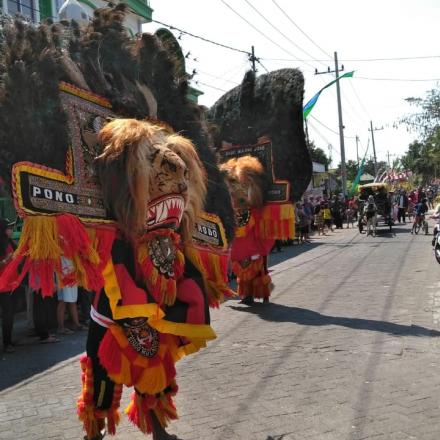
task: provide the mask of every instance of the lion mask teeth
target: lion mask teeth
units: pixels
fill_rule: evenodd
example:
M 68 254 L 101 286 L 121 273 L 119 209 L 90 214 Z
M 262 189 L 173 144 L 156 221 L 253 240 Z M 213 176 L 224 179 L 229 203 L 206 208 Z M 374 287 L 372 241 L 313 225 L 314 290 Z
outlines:
M 185 205 L 185 201 L 184 196 L 173 194 L 172 195 L 168 195 L 155 200 L 150 203 L 148 208 L 147 229 L 156 229 L 165 225 L 178 228 L 182 219 Z

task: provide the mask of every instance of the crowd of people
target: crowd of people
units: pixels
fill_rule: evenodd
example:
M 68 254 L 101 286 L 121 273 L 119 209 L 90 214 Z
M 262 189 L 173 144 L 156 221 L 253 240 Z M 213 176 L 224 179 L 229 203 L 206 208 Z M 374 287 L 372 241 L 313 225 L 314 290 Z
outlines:
M 361 205 L 372 206 L 374 210 L 371 214 L 372 219 L 377 213 L 377 201 L 384 197 L 390 208 L 393 224 L 405 224 L 407 220 L 412 221 L 418 220 L 428 209 L 434 209 L 434 204 L 439 189 L 435 186 L 428 186 L 409 191 L 402 188 L 386 191 L 379 190 L 375 195 L 362 192 L 356 196 L 344 200 L 341 194 L 330 197 L 324 196 L 315 196 L 305 197 L 295 204 L 295 224 L 296 236 L 295 241 L 300 244 L 310 242 L 311 234 L 327 235 L 337 229 L 354 227 L 360 215 Z M 277 241 L 272 252 L 280 252 L 282 248 L 282 242 Z M 367 210 L 363 214 L 369 217 Z

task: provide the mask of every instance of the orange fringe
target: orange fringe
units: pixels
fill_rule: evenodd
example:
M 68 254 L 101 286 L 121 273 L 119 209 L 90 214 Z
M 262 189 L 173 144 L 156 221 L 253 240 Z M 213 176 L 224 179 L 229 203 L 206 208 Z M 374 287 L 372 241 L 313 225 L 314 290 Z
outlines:
M 295 226 L 294 209 L 292 203 L 275 204 L 277 203 L 269 203 L 260 210 L 256 216 L 256 235 L 264 239 L 275 239 L 286 240 L 295 238 Z
M 269 203 L 260 209 L 251 209 L 251 217 L 247 225 L 242 227 L 236 228 L 235 235 L 238 237 L 244 237 L 249 234 L 250 231 L 255 225 L 257 237 L 258 236 L 264 239 L 276 239 L 285 240 L 295 238 L 295 226 L 294 209 L 291 203 Z
M 184 255 L 180 248 L 180 236 L 175 232 L 169 229 L 164 229 L 156 231 L 150 232 L 143 237 L 137 248 L 137 258 L 143 279 L 147 286 L 148 290 L 153 296 L 156 302 L 160 305 L 164 304 L 169 306 L 173 305 L 176 299 L 177 291 L 177 285 L 176 280 L 182 276 L 184 270 L 185 260 Z M 170 278 L 161 273 L 154 265 L 151 260 L 149 253 L 149 242 L 158 236 L 169 236 L 175 246 L 176 254 L 173 266 L 174 277 Z
M 153 424 L 151 415 L 153 411 L 157 419 L 163 428 L 167 427 L 170 421 L 178 419 L 178 416 L 176 408 L 172 398 L 177 394 L 178 388 L 174 380 L 165 391 L 155 395 L 143 395 L 136 392 L 132 394 L 131 401 L 125 411 L 128 416 L 129 420 L 145 434 L 151 434 L 153 431 Z
M 111 407 L 107 410 L 102 410 L 96 409 L 93 397 L 94 393 L 92 359 L 84 355 L 80 360 L 82 372 L 82 392 L 77 401 L 77 412 L 79 419 L 83 422 L 83 426 L 88 438 L 92 438 L 96 436 L 105 428 L 107 423 L 107 432 L 113 436 L 116 432 L 116 427 L 119 423 L 120 419 L 119 409 L 122 392 L 122 385 L 115 384 L 113 398 Z
M 218 250 L 208 246 L 194 245 L 185 246 L 185 254 L 194 266 L 198 269 L 202 276 L 209 301 L 210 307 L 218 308 L 223 301 L 225 297 L 235 297 L 236 293 L 228 287 L 228 274 L 229 252 Z
M 75 215 L 63 214 L 54 216 L 30 216 L 24 219 L 24 224 L 19 244 L 12 260 L 3 273 L 0 279 L 0 291 L 14 290 L 20 285 L 26 275 L 29 274 L 29 285 L 35 290 L 41 290 L 42 296 L 52 296 L 57 288 L 53 275 L 56 274 L 61 286 L 77 284 L 91 291 L 100 291 L 104 284 L 102 269 L 110 256 L 111 247 L 116 232 L 111 227 L 95 232 L 95 243 L 93 243 L 86 228 Z M 73 261 L 74 271 L 68 274 L 63 274 L 61 268 L 61 255 Z
M 269 298 L 271 291 L 271 278 L 265 266 L 264 257 L 261 257 L 256 260 L 251 262 L 245 269 L 237 261 L 233 262 L 233 272 L 237 275 L 238 295 L 243 298 L 250 296 L 257 298 Z

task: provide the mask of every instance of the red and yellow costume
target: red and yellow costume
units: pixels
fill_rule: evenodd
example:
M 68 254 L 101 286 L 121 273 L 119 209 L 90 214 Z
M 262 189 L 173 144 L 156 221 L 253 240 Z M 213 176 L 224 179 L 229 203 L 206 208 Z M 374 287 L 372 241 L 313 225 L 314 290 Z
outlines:
M 267 262 L 267 257 L 274 244 L 275 240 L 293 238 L 294 234 L 293 206 L 289 203 L 268 203 L 265 199 L 265 193 L 267 185 L 265 181 L 265 171 L 257 157 L 243 156 L 238 158 L 231 159 L 220 167 L 226 172 L 235 211 L 237 225 L 231 249 L 232 270 L 237 277 L 238 291 L 239 296 L 246 300 L 253 301 L 254 298 L 259 298 L 266 302 L 268 301 L 272 288 L 271 278 L 268 271 Z
M 130 420 L 144 433 L 155 433 L 164 429 L 169 421 L 178 418 L 173 398 L 177 391 L 175 363 L 181 358 L 197 351 L 217 336 L 210 325 L 209 306 L 218 306 L 224 294 L 231 295 L 225 281 L 227 264 L 226 239 L 217 254 L 211 246 L 192 240 L 197 219 L 201 212 L 206 189 L 204 169 L 191 142 L 159 126 L 131 119 L 114 119 L 99 132 L 99 140 L 102 146 L 102 154 L 96 158 L 96 173 L 102 192 L 102 204 L 97 204 L 98 208 L 105 207 L 108 218 L 97 220 L 61 212 L 46 212 L 58 208 L 57 200 L 45 201 L 45 214 L 28 207 L 38 205 L 41 194 L 49 196 L 56 193 L 25 186 L 23 182 L 33 179 L 48 179 L 46 185 L 57 185 L 69 178 L 59 172 L 29 163 L 17 163 L 13 169 L 16 206 L 25 218 L 21 239 L 13 259 L 0 278 L 0 291 L 14 289 L 28 273 L 30 286 L 47 296 L 55 293 L 54 274 L 58 275 L 61 285 L 78 284 L 95 293 L 92 307 L 86 354 L 81 360 L 83 390 L 78 401 L 78 414 L 89 439 L 101 439 L 103 429 L 114 435 L 119 419 L 119 407 L 123 385 L 135 388 L 132 400 L 126 411 Z M 61 272 L 61 256 L 71 260 L 74 269 L 69 275 Z M 214 216 L 207 216 L 204 221 L 215 225 Z M 25 205 L 28 192 L 34 197 Z

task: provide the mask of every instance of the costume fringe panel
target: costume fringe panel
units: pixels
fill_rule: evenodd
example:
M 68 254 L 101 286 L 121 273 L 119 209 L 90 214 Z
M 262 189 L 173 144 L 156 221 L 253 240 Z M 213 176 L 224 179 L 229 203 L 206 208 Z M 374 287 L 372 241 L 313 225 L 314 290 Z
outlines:
M 269 298 L 271 291 L 271 278 L 267 271 L 265 264 L 264 257 L 261 257 L 254 261 L 251 261 L 249 265 L 244 268 L 240 264 L 239 262 L 233 262 L 233 272 L 237 275 L 238 295 L 243 298 L 250 296 L 257 298 Z
M 152 411 L 163 428 L 167 427 L 170 421 L 178 419 L 177 411 L 172 398 L 177 394 L 178 388 L 174 380 L 173 383 L 164 391 L 155 395 L 147 395 L 136 392 L 132 393 L 131 401 L 125 411 L 130 421 L 141 430 L 140 431 L 146 434 L 151 434 L 153 431 Z
M 236 293 L 228 287 L 228 274 L 229 252 L 219 252 L 205 246 L 189 245 L 185 247 L 185 255 L 198 270 L 201 274 L 203 279 L 205 288 L 208 296 L 210 307 L 217 308 L 224 301 L 225 297 L 235 297 Z
M 115 232 L 110 229 L 95 232 L 95 244 L 90 238 L 90 234 L 85 227 L 76 216 L 69 214 L 48 216 L 29 216 L 25 218 L 19 244 L 10 263 L 6 268 L 0 279 L 0 291 L 8 291 L 16 289 L 29 273 L 29 285 L 35 290 L 41 290 L 43 297 L 52 296 L 58 287 L 70 285 L 77 284 L 91 291 L 100 291 L 104 284 L 104 280 L 101 272 L 105 261 L 109 259 L 111 246 L 114 240 Z M 62 255 L 72 261 L 74 268 L 71 273 L 63 273 L 61 266 L 61 259 Z M 54 274 L 57 274 L 58 286 L 55 283 Z
M 82 392 L 77 401 L 77 412 L 79 419 L 83 422 L 83 426 L 88 438 L 92 439 L 100 433 L 105 427 L 110 435 L 116 434 L 116 428 L 119 423 L 120 419 L 119 409 L 122 392 L 122 385 L 115 384 L 111 407 L 106 410 L 97 409 L 94 402 L 94 389 L 92 359 L 84 355 L 80 360 L 82 372 Z
M 281 204 L 269 203 L 263 207 L 263 209 L 256 213 L 256 235 L 264 239 L 275 239 L 286 240 L 295 238 L 295 219 L 294 208 L 291 203 Z

